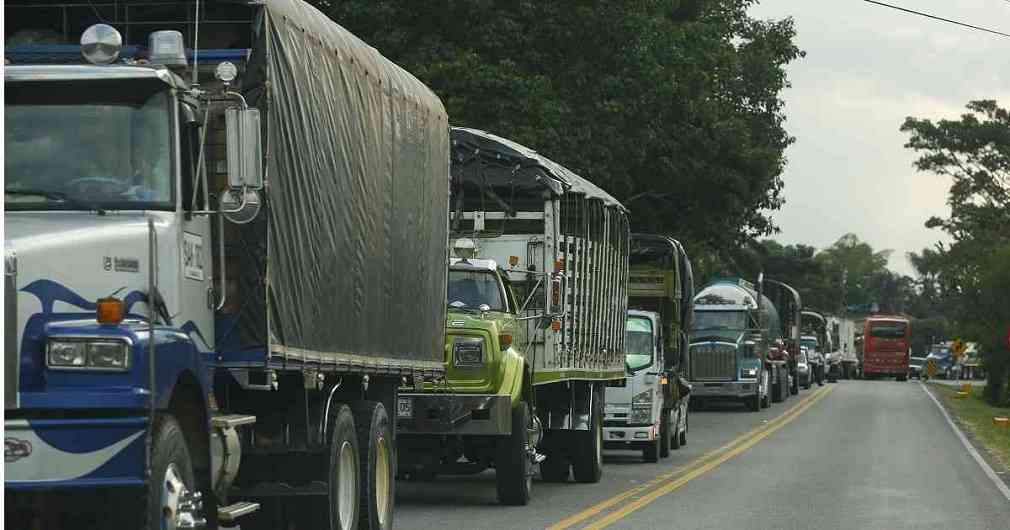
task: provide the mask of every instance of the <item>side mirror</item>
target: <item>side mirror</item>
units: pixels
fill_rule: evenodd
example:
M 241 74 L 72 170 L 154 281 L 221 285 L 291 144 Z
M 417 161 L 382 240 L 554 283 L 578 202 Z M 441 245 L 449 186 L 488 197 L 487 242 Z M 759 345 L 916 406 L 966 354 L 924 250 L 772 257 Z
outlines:
M 560 316 L 564 314 L 564 300 L 566 299 L 567 279 L 563 273 L 555 273 L 550 275 L 548 299 L 545 306 L 547 315 L 554 316 Z
M 252 108 L 243 109 L 237 108 L 230 108 L 225 111 L 226 139 L 229 187 L 233 189 L 246 188 L 257 190 L 263 188 L 262 161 L 262 148 L 259 110 Z

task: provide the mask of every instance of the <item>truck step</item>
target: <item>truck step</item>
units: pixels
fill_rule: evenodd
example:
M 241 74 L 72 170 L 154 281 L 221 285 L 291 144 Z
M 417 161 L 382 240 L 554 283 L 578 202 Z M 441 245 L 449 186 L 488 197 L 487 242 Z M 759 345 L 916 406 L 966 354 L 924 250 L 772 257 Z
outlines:
M 228 414 L 224 415 L 215 416 L 211 418 L 211 423 L 214 428 L 225 429 L 231 429 L 240 426 L 256 423 L 256 416 L 250 415 Z
M 218 520 L 225 523 L 229 523 L 233 522 L 238 518 L 258 511 L 260 507 L 260 503 L 242 501 L 218 508 Z

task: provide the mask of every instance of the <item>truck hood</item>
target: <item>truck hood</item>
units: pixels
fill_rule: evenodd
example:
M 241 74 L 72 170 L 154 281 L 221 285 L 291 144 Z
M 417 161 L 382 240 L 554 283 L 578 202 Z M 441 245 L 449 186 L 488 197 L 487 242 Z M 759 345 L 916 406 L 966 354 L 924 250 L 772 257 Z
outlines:
M 145 316 L 148 310 L 145 303 L 148 278 L 148 236 L 147 215 L 139 213 L 119 213 L 101 216 L 93 213 L 44 211 L 40 212 L 5 212 L 5 260 L 6 264 L 5 291 L 5 408 L 18 407 L 20 393 L 42 387 L 42 332 L 44 324 L 56 320 L 94 320 L 97 299 L 114 294 L 124 300 L 128 314 Z M 158 239 L 166 244 L 167 236 Z

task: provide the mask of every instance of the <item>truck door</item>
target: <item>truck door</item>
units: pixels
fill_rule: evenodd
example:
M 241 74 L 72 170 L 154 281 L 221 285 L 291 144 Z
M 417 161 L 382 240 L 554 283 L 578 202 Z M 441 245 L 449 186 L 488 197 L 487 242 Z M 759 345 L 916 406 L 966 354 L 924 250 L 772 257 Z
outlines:
M 213 289 L 213 254 L 215 247 L 212 243 L 210 225 L 215 216 L 187 213 L 203 208 L 203 189 L 195 180 L 199 149 L 200 126 L 193 109 L 181 101 L 178 105 L 178 134 L 176 143 L 177 161 L 179 168 L 181 200 L 182 219 L 179 237 L 180 258 L 179 289 L 181 313 L 174 323 L 178 328 L 185 328 L 195 344 L 203 343 L 200 349 L 213 350 L 215 330 L 213 319 L 215 300 Z M 193 202 L 193 188 L 197 187 L 196 202 Z

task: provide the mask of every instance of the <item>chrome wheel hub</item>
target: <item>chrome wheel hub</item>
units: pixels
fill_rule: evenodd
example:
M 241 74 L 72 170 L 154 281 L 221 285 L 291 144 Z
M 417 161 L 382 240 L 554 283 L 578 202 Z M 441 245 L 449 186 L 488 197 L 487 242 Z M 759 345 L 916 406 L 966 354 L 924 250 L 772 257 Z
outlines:
M 202 494 L 198 491 L 191 491 L 187 488 L 180 475 L 177 467 L 174 463 L 170 463 L 167 468 L 161 485 L 160 526 L 161 530 L 192 529 L 203 528 L 206 524 L 206 520 L 201 516 L 202 510 Z

